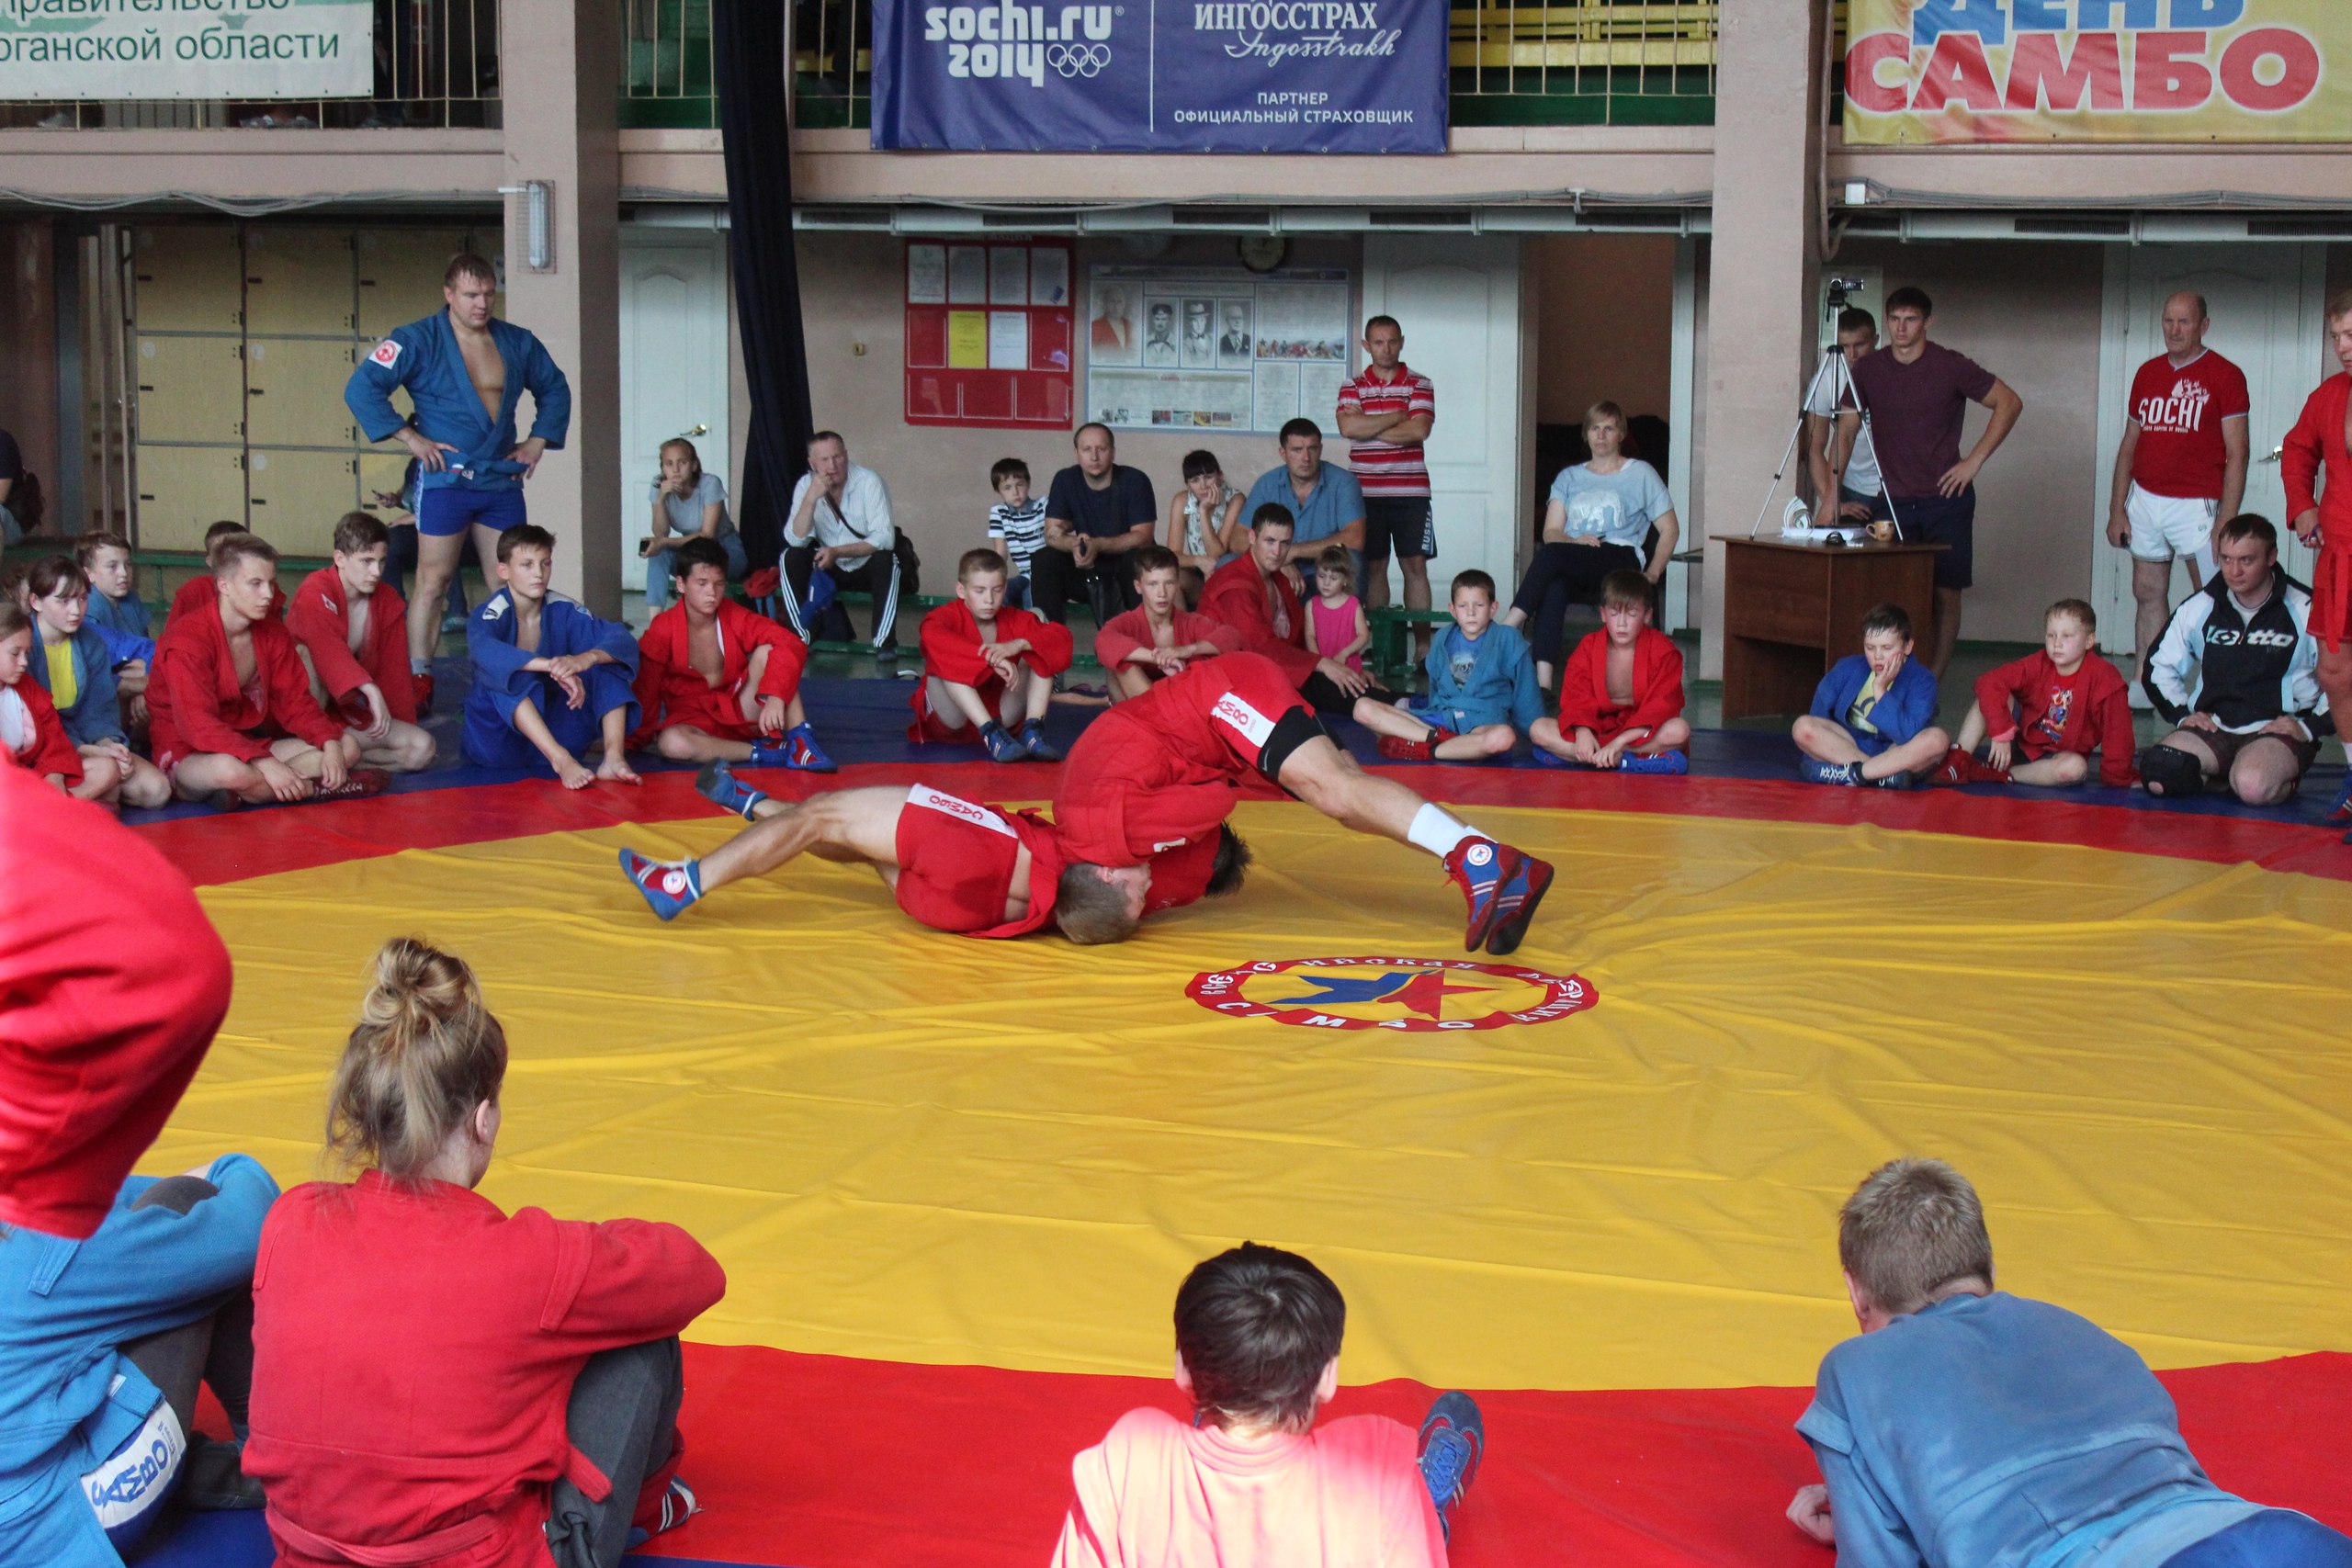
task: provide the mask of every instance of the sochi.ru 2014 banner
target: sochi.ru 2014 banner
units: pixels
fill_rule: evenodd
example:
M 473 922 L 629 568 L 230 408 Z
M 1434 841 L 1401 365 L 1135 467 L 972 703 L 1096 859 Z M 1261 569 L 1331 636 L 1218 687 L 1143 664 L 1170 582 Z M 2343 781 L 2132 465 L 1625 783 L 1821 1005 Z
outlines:
M 2352 0 L 1852 0 L 1846 65 L 1846 139 L 1854 144 L 2052 141 L 2352 141 Z
M 878 148 L 1090 152 L 1300 152 L 1442 153 L 1446 149 L 1447 0 L 1143 0 L 1080 4 L 932 4 L 925 0 L 876 0 L 872 143 Z
M 372 0 L 0 0 L 0 99 L 307 99 L 368 95 L 374 80 Z

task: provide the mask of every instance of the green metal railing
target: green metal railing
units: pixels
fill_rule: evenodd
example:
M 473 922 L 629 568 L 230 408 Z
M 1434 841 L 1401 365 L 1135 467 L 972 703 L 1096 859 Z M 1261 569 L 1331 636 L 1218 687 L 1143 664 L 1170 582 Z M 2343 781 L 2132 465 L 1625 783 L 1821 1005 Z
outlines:
M 1450 14 L 1452 123 L 1458 125 L 1623 125 L 1711 124 L 1713 118 L 1719 5 L 1716 0 L 1555 0 L 1547 4 L 1458 4 Z M 627 128 L 709 128 L 718 124 L 711 68 L 709 0 L 621 0 L 626 61 L 619 120 Z M 797 125 L 809 129 L 865 128 L 870 123 L 871 0 L 795 0 L 794 96 Z

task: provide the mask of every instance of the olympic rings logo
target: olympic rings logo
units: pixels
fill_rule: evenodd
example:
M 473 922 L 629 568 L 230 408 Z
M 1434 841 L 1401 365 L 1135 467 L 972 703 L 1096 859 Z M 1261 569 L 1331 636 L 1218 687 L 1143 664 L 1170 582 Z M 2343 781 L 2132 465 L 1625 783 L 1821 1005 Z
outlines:
M 1108 45 L 1097 44 L 1069 45 L 1056 43 L 1046 51 L 1046 62 L 1066 79 L 1076 77 L 1093 78 L 1108 66 L 1111 59 L 1111 51 Z

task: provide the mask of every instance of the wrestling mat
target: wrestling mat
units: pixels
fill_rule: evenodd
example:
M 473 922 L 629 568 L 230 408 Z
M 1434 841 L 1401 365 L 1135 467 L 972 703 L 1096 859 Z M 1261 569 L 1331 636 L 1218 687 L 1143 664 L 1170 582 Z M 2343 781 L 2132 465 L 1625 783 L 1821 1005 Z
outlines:
M 1862 1173 L 1903 1152 L 1951 1158 L 1984 1194 L 2005 1287 L 2075 1308 L 2120 1334 L 2166 1375 L 2192 1443 L 2221 1484 L 2352 1528 L 2352 1068 L 2342 977 L 2352 965 L 2352 852 L 2305 818 L 2147 811 L 2124 796 L 1831 791 L 1769 778 L 1623 779 L 1516 769 L 1419 767 L 1396 775 L 1557 865 L 1560 878 L 1527 944 L 1508 962 L 1464 959 L 1459 896 L 1417 852 L 1351 835 L 1290 801 L 1248 801 L 1235 818 L 1258 862 L 1242 893 L 1159 919 L 1122 948 L 975 942 L 914 928 L 870 871 L 805 860 L 660 925 L 614 866 L 622 843 L 662 858 L 708 850 L 739 825 L 695 797 L 685 773 L 581 793 L 472 775 L 378 801 L 164 821 L 144 829 L 193 875 L 239 966 L 230 1020 L 146 1170 L 243 1148 L 289 1184 L 316 1175 L 323 1085 L 381 940 L 417 931 L 470 959 L 514 1045 L 492 1200 L 580 1217 L 642 1215 L 688 1225 L 727 1265 L 729 1295 L 690 1333 L 686 1472 L 708 1512 L 653 1545 L 656 1557 L 789 1568 L 1035 1568 L 1056 1539 L 1071 1456 L 1135 1403 L 1181 1406 L 1168 1378 L 1172 1292 L 1191 1262 L 1246 1237 L 1302 1250 L 1334 1275 L 1351 1306 L 1338 1412 L 1419 1416 L 1435 1389 L 1469 1387 L 1487 1408 L 1490 1455 L 1453 1532 L 1457 1564 L 1827 1564 L 1780 1516 L 1812 1464 L 1791 1428 L 1822 1352 L 1853 1329 L 1836 1263 L 1835 1211 Z M 995 801 L 1042 799 L 1052 773 L 895 747 L 879 729 L 839 783 L 924 782 Z M 221 1566 L 267 1561 L 255 1516 L 198 1519 L 147 1560 Z

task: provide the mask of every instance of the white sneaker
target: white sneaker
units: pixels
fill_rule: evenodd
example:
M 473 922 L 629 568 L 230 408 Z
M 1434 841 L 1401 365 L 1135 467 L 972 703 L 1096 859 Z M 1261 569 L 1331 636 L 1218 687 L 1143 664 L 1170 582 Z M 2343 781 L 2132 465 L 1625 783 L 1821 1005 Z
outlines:
M 2127 684 L 2127 698 L 2129 705 L 2134 712 L 2154 712 L 2154 705 L 2143 681 L 2133 680 Z

